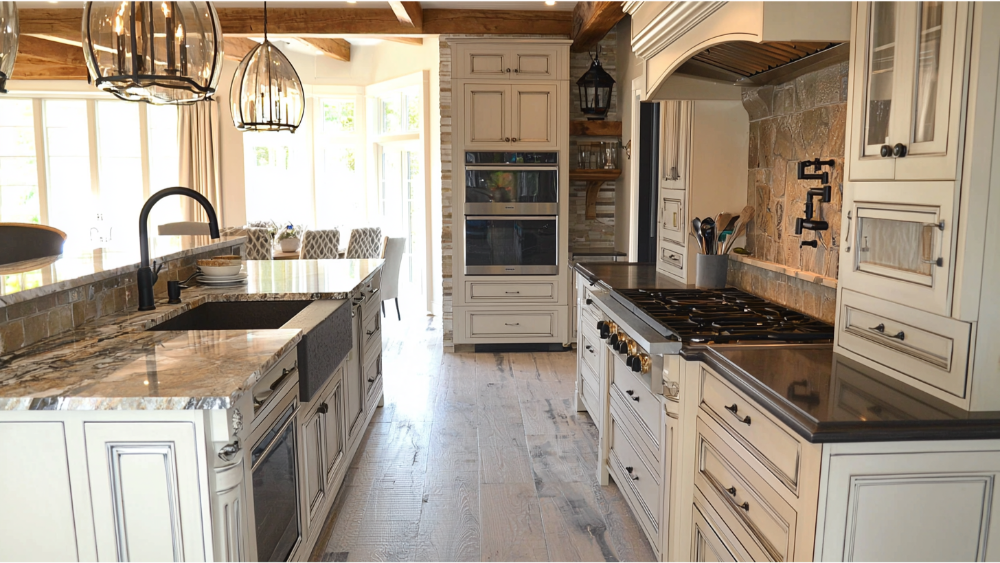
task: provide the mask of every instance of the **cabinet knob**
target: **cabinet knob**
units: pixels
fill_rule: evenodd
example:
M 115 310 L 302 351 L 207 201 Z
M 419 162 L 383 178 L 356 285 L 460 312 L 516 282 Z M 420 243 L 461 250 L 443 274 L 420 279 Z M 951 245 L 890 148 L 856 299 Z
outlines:
M 326 414 L 329 412 L 329 408 L 328 404 L 325 402 L 320 404 L 317 408 L 317 412 L 321 413 L 322 414 Z
M 880 156 L 884 158 L 888 158 L 888 157 L 892 156 L 892 147 L 889 145 L 882 145 L 880 148 Z
M 375 381 L 375 379 L 373 378 L 369 378 L 366 380 L 370 383 L 374 383 Z
M 512 71 L 515 73 L 519 73 L 519 69 L 516 68 Z
M 907 147 L 901 143 L 897 143 L 893 148 L 892 153 L 893 156 L 899 158 L 905 157 L 907 153 Z
M 589 305 L 593 304 L 593 300 L 591 298 L 587 298 L 585 301 L 586 304 Z
M 510 68 L 506 68 L 505 71 L 506 73 L 510 73 L 511 71 L 511 69 Z
M 517 138 L 513 138 L 512 136 L 511 141 L 512 142 L 517 142 Z
M 510 138 L 509 137 L 505 137 L 504 140 L 506 142 L 510 142 Z

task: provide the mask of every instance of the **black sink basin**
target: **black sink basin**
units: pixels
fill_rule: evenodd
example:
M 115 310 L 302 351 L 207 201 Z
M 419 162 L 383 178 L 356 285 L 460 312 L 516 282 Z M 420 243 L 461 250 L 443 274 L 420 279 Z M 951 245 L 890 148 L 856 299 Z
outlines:
M 237 302 L 211 302 L 203 304 L 146 330 L 152 331 L 202 331 L 279 329 L 309 305 L 312 301 L 241 301 Z

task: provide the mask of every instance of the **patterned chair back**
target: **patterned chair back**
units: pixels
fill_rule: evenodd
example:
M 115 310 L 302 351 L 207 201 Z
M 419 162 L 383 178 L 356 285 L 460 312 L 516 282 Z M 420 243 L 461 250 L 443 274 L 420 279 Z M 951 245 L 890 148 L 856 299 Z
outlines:
M 264 228 L 251 228 L 246 228 L 246 234 L 248 239 L 245 246 L 245 258 L 248 260 L 273 260 L 273 242 L 270 232 Z
M 369 228 L 357 228 L 352 230 L 346 254 L 346 258 L 351 259 L 376 259 L 381 258 L 381 253 L 382 235 L 380 227 L 371 227 Z
M 307 231 L 303 234 L 300 255 L 300 259 L 335 259 L 339 258 L 340 231 L 336 229 L 332 230 L 311 230 Z

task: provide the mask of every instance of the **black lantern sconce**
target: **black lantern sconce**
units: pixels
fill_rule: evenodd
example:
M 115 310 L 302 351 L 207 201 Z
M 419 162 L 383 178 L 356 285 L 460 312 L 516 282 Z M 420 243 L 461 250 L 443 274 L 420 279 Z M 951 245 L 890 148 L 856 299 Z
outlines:
M 586 115 L 588 120 L 604 120 L 609 110 L 615 81 L 613 77 L 604 70 L 599 59 L 600 49 L 599 44 L 595 55 L 592 59 L 592 63 L 589 69 L 577 82 L 580 95 L 580 109 Z

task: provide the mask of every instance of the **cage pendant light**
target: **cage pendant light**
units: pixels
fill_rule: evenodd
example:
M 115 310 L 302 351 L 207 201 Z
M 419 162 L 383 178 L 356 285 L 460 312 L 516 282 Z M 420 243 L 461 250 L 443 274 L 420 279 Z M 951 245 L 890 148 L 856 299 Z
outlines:
M 264 8 L 264 41 L 249 52 L 240 63 L 234 76 L 230 94 L 234 124 L 239 131 L 295 131 L 301 123 L 304 115 L 304 89 L 299 76 L 286 56 L 268 40 L 266 2 Z
M 586 73 L 577 81 L 580 97 L 580 111 L 586 115 L 588 120 L 604 120 L 609 110 L 615 81 L 613 77 L 604 70 L 599 59 L 600 53 L 600 46 L 598 45 L 590 67 Z
M 7 93 L 6 82 L 11 76 L 18 47 L 19 29 L 19 23 L 17 13 L 16 2 L 8 2 L 0 1 L 0 93 Z
M 222 71 L 223 57 L 222 31 L 216 11 L 210 2 L 133 2 L 89 2 L 85 4 L 82 26 L 84 55 L 91 79 L 97 88 L 107 91 L 122 99 L 132 101 L 146 101 L 156 104 L 185 104 L 200 101 L 214 94 Z

